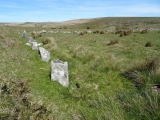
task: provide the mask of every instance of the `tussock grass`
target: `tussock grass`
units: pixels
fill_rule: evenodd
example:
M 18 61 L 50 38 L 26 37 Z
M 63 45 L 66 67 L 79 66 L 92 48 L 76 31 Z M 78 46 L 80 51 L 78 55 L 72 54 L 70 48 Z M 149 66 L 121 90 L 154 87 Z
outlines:
M 55 39 L 52 37 L 46 37 L 48 38 L 44 38 L 42 42 L 44 45 L 49 44 L 51 44 L 55 42 Z
M 148 33 L 148 31 L 147 30 L 143 30 L 139 33 L 144 34 Z
M 104 31 L 100 31 L 100 34 L 105 34 L 105 32 Z
M 126 113 L 126 119 L 144 119 L 148 120 L 153 119 L 158 120 L 160 117 L 159 108 L 160 102 L 159 104 L 160 95 L 155 96 L 155 95 L 150 92 L 152 91 L 143 91 L 139 92 L 134 91 L 130 92 L 120 93 L 121 94 L 117 95 L 117 99 L 118 99 L 120 104 L 122 107 L 122 109 L 124 109 Z
M 85 35 L 87 33 L 85 32 L 80 32 L 79 35 Z
M 47 37 L 43 39 L 42 42 L 49 51 L 53 51 L 57 49 L 57 47 L 58 47 L 56 42 L 54 38 L 52 37 Z
M 118 43 L 120 41 L 116 40 L 112 40 L 106 45 L 110 46 L 108 45 L 113 45 Z
M 131 35 L 132 31 L 128 30 L 129 31 L 120 31 L 120 37 L 125 36 Z M 115 32 L 118 33 L 119 33 L 119 31 Z
M 125 77 L 130 80 L 134 83 L 136 87 L 142 87 L 146 85 L 146 82 L 151 82 L 143 79 L 145 78 L 141 77 L 145 75 L 142 74 L 144 74 L 149 77 L 150 77 L 153 72 L 155 72 L 156 74 L 157 70 L 159 70 L 160 67 L 159 60 L 155 58 L 154 59 L 148 60 L 145 61 L 140 64 L 133 67 L 128 70 L 123 74 L 124 76 Z
M 31 34 L 34 39 L 38 39 L 38 38 L 42 37 L 42 34 L 33 32 Z
M 151 47 L 152 46 L 151 41 L 148 41 L 145 45 L 145 47 Z

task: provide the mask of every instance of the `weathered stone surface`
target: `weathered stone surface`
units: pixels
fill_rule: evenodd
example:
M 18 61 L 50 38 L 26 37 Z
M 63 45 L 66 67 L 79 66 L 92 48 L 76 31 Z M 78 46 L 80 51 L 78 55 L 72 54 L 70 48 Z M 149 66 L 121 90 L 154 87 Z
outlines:
M 28 46 L 32 46 L 32 43 L 37 41 L 35 40 L 31 37 L 28 37 L 28 42 L 25 44 Z
M 42 60 L 43 61 L 48 62 L 50 59 L 50 52 L 43 48 L 44 47 L 39 47 L 39 52 L 41 56 Z
M 38 46 L 40 46 L 44 43 L 38 43 Z
M 28 46 L 32 46 L 32 44 L 27 42 L 26 45 Z
M 51 61 L 51 80 L 53 81 L 57 81 L 63 86 L 68 87 L 69 83 L 68 70 L 68 62 L 63 62 L 59 60 L 55 60 Z
M 44 43 L 37 43 L 36 40 L 35 41 L 32 37 L 28 37 L 28 42 L 25 44 L 28 46 L 32 46 L 32 50 L 38 50 L 38 47 L 42 45 Z
M 37 41 L 32 38 L 32 37 L 28 37 L 28 42 L 30 43 L 35 42 Z
M 38 50 L 38 46 L 37 42 L 32 42 L 32 50 Z
M 25 38 L 29 37 L 28 36 L 26 31 L 24 30 L 23 34 L 22 32 L 22 37 Z

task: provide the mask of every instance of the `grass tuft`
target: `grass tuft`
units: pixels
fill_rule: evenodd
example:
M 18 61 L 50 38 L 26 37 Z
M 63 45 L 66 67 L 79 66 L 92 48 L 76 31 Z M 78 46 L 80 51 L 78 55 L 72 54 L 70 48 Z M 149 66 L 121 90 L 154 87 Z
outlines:
M 38 39 L 38 38 L 42 37 L 42 34 L 33 32 L 31 34 L 34 39 Z
M 148 41 L 145 45 L 145 47 L 151 47 L 152 46 L 151 41 Z
M 147 77 L 148 76 L 153 72 L 157 73 L 156 72 L 159 68 L 159 60 L 157 58 L 153 58 L 155 59 L 147 60 L 143 61 L 142 63 L 131 68 L 124 73 L 123 74 L 124 77 L 130 80 L 134 83 L 136 87 L 143 87 L 145 85 L 146 81 L 147 80 L 144 80 L 142 76 L 144 76 L 144 73 Z
M 47 37 L 43 39 L 42 42 L 49 51 L 53 51 L 57 49 L 57 44 L 54 38 L 52 37 Z
M 154 120 L 158 120 L 160 117 L 159 108 L 160 102 L 159 104 L 160 95 L 155 96 L 150 92 L 152 91 L 143 91 L 139 92 L 135 91 L 130 91 L 132 92 L 119 93 L 121 94 L 117 95 L 117 98 L 123 110 L 124 109 L 126 113 L 126 119 L 141 119 L 150 120 L 150 119 Z
M 148 33 L 147 29 L 146 29 L 144 30 L 143 30 L 139 33 L 144 34 Z
M 118 44 L 119 41 L 117 40 L 112 40 L 107 44 L 108 46 L 111 45 Z

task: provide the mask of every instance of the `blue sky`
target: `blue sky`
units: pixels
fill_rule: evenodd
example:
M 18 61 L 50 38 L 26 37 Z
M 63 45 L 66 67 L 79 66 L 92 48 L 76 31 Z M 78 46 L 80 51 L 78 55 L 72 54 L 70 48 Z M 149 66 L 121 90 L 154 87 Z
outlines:
M 47 21 L 56 22 L 69 20 L 78 19 L 88 18 L 107 17 L 160 17 L 160 0 L 0 0 L 0 22 L 49 22 Z

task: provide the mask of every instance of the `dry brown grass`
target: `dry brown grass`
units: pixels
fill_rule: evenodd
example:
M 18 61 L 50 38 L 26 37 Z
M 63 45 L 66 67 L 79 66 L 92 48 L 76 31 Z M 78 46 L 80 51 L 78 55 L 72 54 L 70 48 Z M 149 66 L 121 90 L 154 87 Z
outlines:
M 143 30 L 139 33 L 144 34 L 148 33 L 149 32 L 145 29 L 146 30 Z
M 93 33 L 97 34 L 101 31 L 97 30 L 95 31 L 93 31 Z
M 39 39 L 37 38 L 42 37 L 42 34 L 33 32 L 31 34 L 34 39 Z
M 0 35 L 1 40 L 2 39 L 4 39 L 6 38 L 2 35 Z
M 120 33 L 120 37 L 124 36 L 125 32 L 124 34 L 124 31 L 121 31 Z
M 5 107 L 11 108 L 9 109 L 4 109 L 3 114 L 0 114 L 0 119 L 3 120 L 7 120 L 28 119 L 43 119 L 47 117 L 48 117 L 48 111 L 46 107 L 43 103 L 39 104 L 35 101 L 36 102 L 32 102 L 29 97 L 29 94 L 30 90 L 28 87 L 28 82 L 23 82 L 20 80 L 10 79 L 12 80 L 3 80 L 2 84 L 0 85 L 1 91 L 1 99 L 6 99 L 4 100 L 2 105 L 6 105 Z
M 85 32 L 80 32 L 79 35 L 85 35 L 87 33 Z
M 0 35 L 0 40 L 3 42 L 0 43 L 2 47 L 2 48 L 6 48 L 10 46 L 13 46 L 15 43 L 15 41 L 9 38 L 6 38 L 2 35 Z
M 50 51 L 53 51 L 57 49 L 57 43 L 56 43 L 54 38 L 52 37 L 47 37 L 43 39 L 42 42 Z
M 100 34 L 105 34 L 105 32 L 104 31 L 100 31 Z
M 51 44 L 55 43 L 55 39 L 52 37 L 47 37 L 43 39 L 42 42 L 45 46 L 47 44 Z
M 112 40 L 107 44 L 108 46 L 111 45 L 118 44 L 119 41 L 117 40 Z
M 120 33 L 120 37 L 125 36 L 131 35 L 132 31 L 128 30 L 126 31 L 121 31 Z
M 11 46 L 15 44 L 15 41 L 8 38 L 4 39 L 4 41 L 7 46 Z

